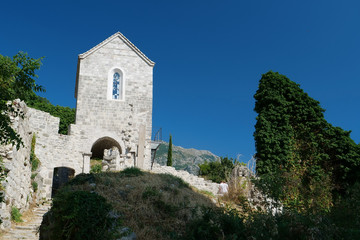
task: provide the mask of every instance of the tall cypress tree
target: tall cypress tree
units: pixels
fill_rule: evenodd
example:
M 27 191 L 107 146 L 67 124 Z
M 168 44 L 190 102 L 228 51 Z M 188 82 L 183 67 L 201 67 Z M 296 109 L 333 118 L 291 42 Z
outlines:
M 345 131 L 338 127 L 334 127 L 324 119 L 324 110 L 320 106 L 319 102 L 311 98 L 296 84 L 283 75 L 270 71 L 262 76 L 259 84 L 259 88 L 254 96 L 256 101 L 255 110 L 258 114 L 254 134 L 256 145 L 257 171 L 259 175 L 266 175 L 273 174 L 282 179 L 283 196 L 286 196 L 291 204 L 302 204 L 302 208 L 306 208 L 318 201 L 326 207 L 331 206 L 331 193 L 342 192 L 350 185 L 360 178 L 360 147 L 351 140 L 349 131 Z
M 167 166 L 172 166 L 172 137 L 170 134 L 169 143 L 168 153 L 167 160 Z

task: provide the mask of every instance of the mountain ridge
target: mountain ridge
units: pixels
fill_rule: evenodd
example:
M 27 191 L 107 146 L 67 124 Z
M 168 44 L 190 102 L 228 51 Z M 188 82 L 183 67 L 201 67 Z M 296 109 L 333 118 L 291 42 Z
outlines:
M 198 165 L 204 163 L 205 161 L 210 162 L 215 161 L 219 161 L 220 157 L 207 150 L 200 150 L 193 148 L 185 148 L 180 146 L 172 145 L 172 149 L 173 167 L 177 170 L 184 170 L 194 175 L 198 175 L 199 169 Z M 156 153 L 155 159 L 155 163 L 162 165 L 166 165 L 167 160 L 168 146 L 168 142 L 161 142 Z

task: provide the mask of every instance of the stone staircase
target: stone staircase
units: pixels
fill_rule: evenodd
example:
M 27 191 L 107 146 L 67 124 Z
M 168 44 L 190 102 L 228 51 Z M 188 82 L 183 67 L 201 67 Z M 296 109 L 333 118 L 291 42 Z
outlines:
M 41 205 L 30 210 L 31 212 L 24 220 L 24 222 L 20 223 L 13 223 L 11 228 L 7 230 L 0 237 L 1 240 L 17 240 L 21 239 L 32 240 L 37 240 L 39 239 L 39 235 L 38 230 L 41 224 L 43 215 L 48 211 L 50 207 L 50 203 L 46 203 L 42 205 Z
M 177 170 L 173 167 L 167 166 L 162 166 L 156 163 L 155 162 L 151 171 L 155 173 L 161 173 L 170 174 L 180 178 L 186 182 L 190 185 L 202 191 L 206 191 L 211 193 L 215 196 L 219 195 L 218 194 L 219 184 L 191 174 L 186 171 L 182 170 Z

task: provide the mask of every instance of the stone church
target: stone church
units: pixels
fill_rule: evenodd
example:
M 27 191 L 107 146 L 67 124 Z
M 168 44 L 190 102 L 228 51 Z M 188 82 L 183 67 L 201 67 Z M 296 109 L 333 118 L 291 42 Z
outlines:
M 75 124 L 71 124 L 67 135 L 58 134 L 59 119 L 41 111 L 29 108 L 28 112 L 30 129 L 36 136 L 36 142 L 35 153 L 41 163 L 39 172 L 40 184 L 39 188 L 43 197 L 50 198 L 53 186 L 57 184 L 56 179 L 81 173 L 88 173 L 90 169 L 90 158 L 104 159 L 103 164 L 103 170 L 120 170 L 126 167 L 135 166 L 144 169 L 150 169 L 151 161 L 152 102 L 153 96 L 153 71 L 154 63 L 123 35 L 119 31 L 85 53 L 79 55 L 76 78 L 75 96 L 76 100 L 76 119 Z
M 0 229 L 9 228 L 11 224 L 11 210 L 15 207 L 24 211 L 29 208 L 31 201 L 40 202 L 45 199 L 51 199 L 61 185 L 73 176 L 90 171 L 90 158 L 100 159 L 103 171 L 115 171 L 134 166 L 157 173 L 169 173 L 179 177 L 199 189 L 217 194 L 218 184 L 210 182 L 184 171 L 178 171 L 169 166 L 152 165 L 152 161 L 159 143 L 151 140 L 152 123 L 153 71 L 154 63 L 148 58 L 124 36 L 118 32 L 78 57 L 75 91 L 76 105 L 76 122 L 69 127 L 67 136 L 58 133 L 60 119 L 42 111 L 27 107 L 25 103 L 17 99 L 12 102 L 12 106 L 23 112 L 24 118 L 10 115 L 13 129 L 19 134 L 25 144 L 19 149 L 12 145 L 0 146 L 0 163 L 7 173 L 6 181 L 1 181 L 0 192 L 4 197 L 4 201 L 0 203 Z M 40 162 L 39 168 L 33 171 L 30 161 L 32 149 Z M 32 139 L 37 139 L 33 149 Z M 36 182 L 37 190 L 33 187 Z

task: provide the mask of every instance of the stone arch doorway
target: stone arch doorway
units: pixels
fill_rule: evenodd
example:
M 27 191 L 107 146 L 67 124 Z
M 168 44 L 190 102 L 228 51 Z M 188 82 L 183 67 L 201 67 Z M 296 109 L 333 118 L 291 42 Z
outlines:
M 75 174 L 75 170 L 71 168 L 67 167 L 55 167 L 54 170 L 53 175 L 52 188 L 52 192 L 51 197 L 54 197 L 56 193 L 59 189 L 61 187 L 65 184 L 71 179 L 73 178 Z
M 122 154 L 122 149 L 120 145 L 115 139 L 108 137 L 105 137 L 98 139 L 93 145 L 91 149 L 92 154 L 92 158 L 97 158 L 102 159 L 104 155 L 104 149 L 109 149 L 113 147 L 117 147 L 119 151 L 120 154 Z

